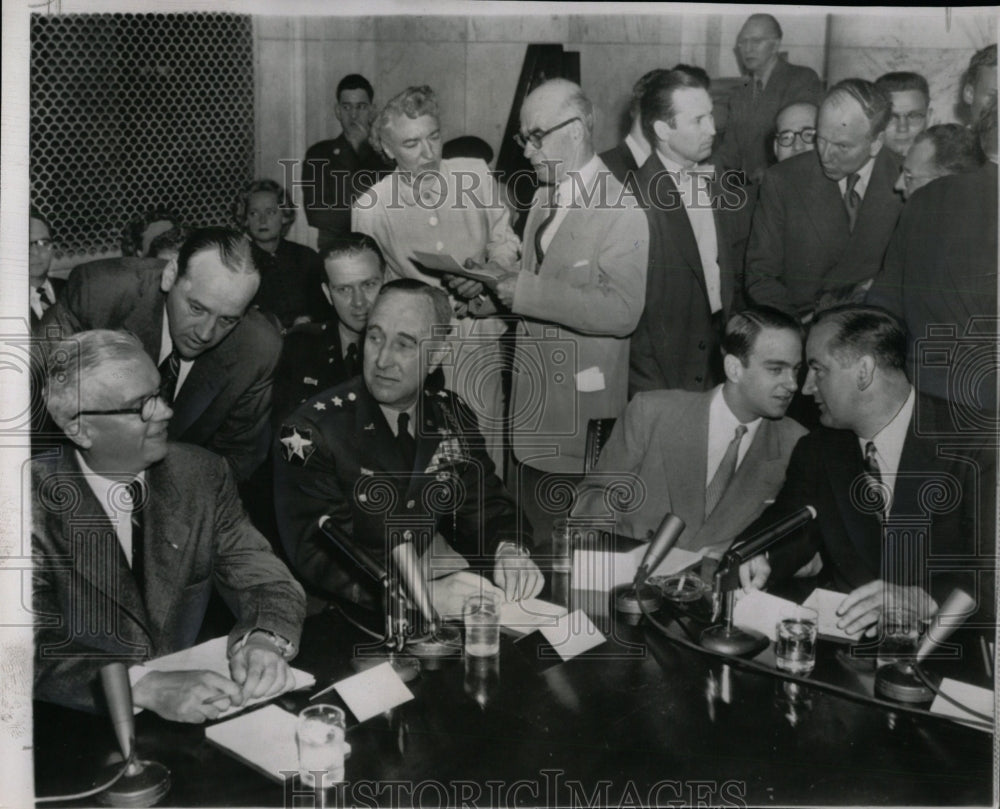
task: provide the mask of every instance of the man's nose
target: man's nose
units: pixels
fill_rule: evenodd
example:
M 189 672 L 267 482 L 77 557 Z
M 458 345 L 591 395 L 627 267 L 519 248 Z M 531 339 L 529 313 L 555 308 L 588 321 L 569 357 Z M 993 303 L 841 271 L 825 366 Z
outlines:
M 805 381 L 802 387 L 802 393 L 806 395 L 811 395 L 816 392 L 815 377 L 813 370 L 810 369 L 807 374 Z

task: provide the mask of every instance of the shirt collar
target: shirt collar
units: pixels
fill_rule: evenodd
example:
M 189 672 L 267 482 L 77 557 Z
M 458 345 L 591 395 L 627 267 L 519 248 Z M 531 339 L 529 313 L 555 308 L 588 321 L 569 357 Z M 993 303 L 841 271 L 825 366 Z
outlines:
M 859 436 L 859 442 L 863 453 L 866 445 L 870 441 L 874 443 L 879 454 L 892 464 L 893 469 L 898 468 L 898 460 L 901 455 L 903 445 L 909 431 L 909 427 L 915 404 L 915 389 L 911 386 L 908 395 L 900 408 L 890 421 L 877 433 L 870 438 L 863 438 Z
M 710 405 L 710 422 L 731 439 L 734 435 L 739 424 L 743 423 L 747 429 L 745 446 L 749 446 L 762 422 L 762 417 L 758 417 L 752 421 L 744 423 L 740 421 L 730 408 L 723 394 L 723 385 L 718 385 L 715 390 Z
M 774 59 L 765 72 L 759 76 L 752 77 L 752 80 L 760 79 L 762 87 L 766 88 L 767 84 L 777 65 L 780 57 Z
M 576 171 L 569 172 L 565 178 L 556 185 L 560 207 L 567 207 L 578 198 L 573 192 L 585 190 L 589 191 L 597 175 L 600 164 L 600 159 L 595 153 L 588 162 Z
M 863 198 L 872 175 L 875 159 L 874 157 L 868 160 L 856 173 L 859 175 L 859 179 L 854 188 L 858 195 Z M 846 193 L 849 176 L 842 178 L 837 182 L 842 196 Z
M 631 132 L 625 137 L 625 143 L 632 155 L 637 165 L 641 167 L 649 157 L 651 150 L 644 138 L 641 140 L 633 137 Z
M 74 449 L 74 454 L 85 479 L 93 492 L 105 513 L 112 522 L 116 520 L 122 510 L 119 505 L 122 501 L 116 496 L 112 498 L 111 491 L 114 487 L 123 485 L 121 481 L 108 478 L 93 471 L 85 461 L 78 449 Z M 145 469 L 134 477 L 145 483 Z
M 397 434 L 399 415 L 403 412 L 409 413 L 409 428 L 412 436 L 416 436 L 415 414 L 416 410 L 416 402 L 411 407 L 403 411 L 393 409 L 381 404 L 379 406 L 393 435 Z

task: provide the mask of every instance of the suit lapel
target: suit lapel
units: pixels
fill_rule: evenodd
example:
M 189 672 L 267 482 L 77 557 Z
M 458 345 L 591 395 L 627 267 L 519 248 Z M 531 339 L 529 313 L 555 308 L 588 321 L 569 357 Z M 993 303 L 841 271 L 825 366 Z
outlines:
M 174 413 L 170 423 L 170 435 L 177 440 L 185 433 L 213 402 L 219 390 L 231 376 L 229 369 L 237 358 L 225 354 L 224 342 L 195 359 L 191 368 L 172 406 Z
M 163 604 L 181 605 L 175 594 L 188 583 L 189 568 L 180 563 L 185 557 L 192 532 L 178 491 L 165 473 L 165 467 L 162 462 L 149 468 L 146 475 L 149 491 L 149 502 L 146 508 L 144 523 L 145 553 L 146 602 L 155 613 L 154 607 Z M 154 622 L 161 626 L 169 623 L 169 613 L 165 615 L 155 614 Z
M 796 188 L 796 195 L 798 203 L 807 214 L 821 242 L 833 253 L 843 253 L 851 238 L 848 215 L 837 183 L 828 179 L 823 175 L 817 159 L 816 164 L 810 171 L 818 172 L 822 180 L 819 184 L 810 183 L 803 177 L 803 183 Z M 817 189 L 818 193 L 803 194 L 804 188 Z
M 892 223 L 898 216 L 901 202 L 893 187 L 896 181 L 899 171 L 898 167 L 887 148 L 883 148 L 875 159 L 870 180 L 859 210 L 857 222 L 840 262 L 848 267 L 856 263 L 877 267 L 880 263 L 880 257 L 875 261 L 871 256 L 872 244 L 884 234 L 892 230 Z
M 859 557 L 864 560 L 869 570 L 879 572 L 881 562 L 881 526 L 876 515 L 859 511 L 851 494 L 855 482 L 864 471 L 862 454 L 858 439 L 852 431 L 838 431 L 835 440 L 844 444 L 843 450 L 831 452 L 829 461 L 825 466 L 837 508 L 841 515 L 849 542 L 854 545 Z
M 677 423 L 691 425 L 691 429 L 678 431 L 676 446 L 665 448 L 663 455 L 668 491 L 677 494 L 670 497 L 674 502 L 691 504 L 691 513 L 697 515 L 699 521 L 704 518 L 705 502 L 709 407 L 715 389 L 697 396 L 678 416 Z
M 548 191 L 548 186 L 540 186 L 537 190 L 525 222 L 524 238 L 522 244 L 522 270 L 534 273 L 539 269 L 537 263 L 534 247 L 534 236 L 543 218 L 543 201 Z

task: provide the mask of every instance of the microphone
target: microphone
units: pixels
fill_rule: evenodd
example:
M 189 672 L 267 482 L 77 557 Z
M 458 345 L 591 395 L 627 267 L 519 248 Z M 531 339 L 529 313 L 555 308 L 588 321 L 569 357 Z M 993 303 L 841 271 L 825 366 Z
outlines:
M 760 554 L 787 534 L 800 528 L 816 517 L 818 512 L 812 505 L 806 505 L 793 513 L 742 543 L 732 546 L 723 557 L 720 569 L 726 564 L 740 564 Z
M 329 538 L 361 569 L 377 581 L 384 583 L 388 581 L 388 574 L 385 566 L 380 563 L 365 550 L 348 537 L 345 532 L 333 524 L 329 524 L 330 516 L 325 515 L 319 519 L 318 525 L 325 535 Z
M 404 590 L 416 607 L 433 634 L 440 620 L 438 615 L 431 601 L 426 581 L 420 568 L 420 562 L 412 542 L 403 542 L 391 550 L 391 558 L 401 578 Z
M 668 513 L 664 517 L 659 526 L 644 555 L 633 582 L 636 587 L 642 585 L 648 577 L 659 565 L 676 544 L 686 527 L 685 522 L 674 514 Z
M 955 588 L 935 614 L 916 653 L 915 662 L 919 664 L 933 651 L 937 648 L 956 630 L 975 609 L 976 605 L 976 600 L 963 590 Z M 947 619 L 951 619 L 947 625 L 943 622 Z
M 166 795 L 171 785 L 169 770 L 157 762 L 138 759 L 135 754 L 135 739 L 133 706 L 131 688 L 127 672 L 123 662 L 114 662 L 103 667 L 100 672 L 102 686 L 118 743 L 127 764 L 123 775 L 101 793 L 101 801 L 107 805 L 116 806 L 146 807 L 154 805 Z M 121 765 L 113 764 L 106 769 L 101 781 L 108 780 L 121 769 Z

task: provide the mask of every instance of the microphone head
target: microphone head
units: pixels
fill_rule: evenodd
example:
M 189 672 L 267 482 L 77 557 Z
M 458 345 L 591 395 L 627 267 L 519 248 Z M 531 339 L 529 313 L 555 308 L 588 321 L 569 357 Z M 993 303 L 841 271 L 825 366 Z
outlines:
M 670 551 L 676 544 L 685 529 L 686 525 L 684 521 L 675 514 L 667 513 L 661 522 L 643 557 L 642 562 L 636 574 L 635 583 L 640 584 L 652 572 L 657 568 Z
M 102 686 L 117 739 L 123 755 L 127 760 L 131 754 L 134 735 L 134 720 L 131 687 L 127 671 L 123 663 L 113 662 L 101 668 L 100 673 Z
M 977 604 L 976 600 L 962 589 L 956 588 L 950 594 L 934 615 L 917 652 L 916 659 L 918 663 L 924 660 L 930 653 L 942 643 L 975 611 Z

